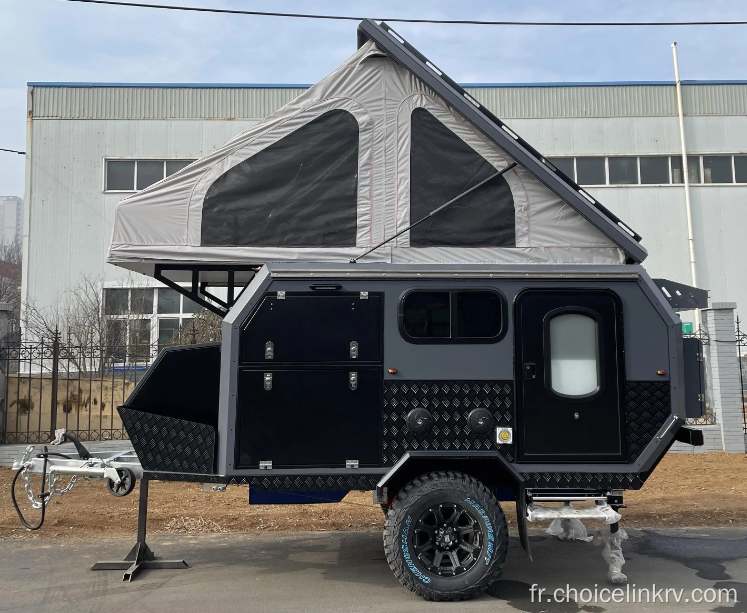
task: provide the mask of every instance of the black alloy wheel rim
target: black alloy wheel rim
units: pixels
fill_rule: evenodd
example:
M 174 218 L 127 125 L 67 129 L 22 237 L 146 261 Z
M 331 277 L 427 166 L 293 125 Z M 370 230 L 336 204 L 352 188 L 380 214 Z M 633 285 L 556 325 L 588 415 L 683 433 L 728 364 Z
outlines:
M 412 539 L 414 552 L 419 562 L 428 572 L 438 576 L 458 576 L 470 570 L 480 558 L 484 540 L 482 527 L 477 516 L 471 508 L 455 503 L 440 503 L 428 508 L 414 524 Z

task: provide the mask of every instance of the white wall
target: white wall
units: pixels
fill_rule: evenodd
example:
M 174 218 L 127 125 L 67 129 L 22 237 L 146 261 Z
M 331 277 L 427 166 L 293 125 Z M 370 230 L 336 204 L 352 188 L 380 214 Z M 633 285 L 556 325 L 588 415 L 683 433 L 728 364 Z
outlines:
M 96 277 L 104 273 L 106 281 L 115 282 L 126 279 L 129 273 L 104 263 L 111 236 L 116 204 L 128 194 L 116 193 L 104 194 L 104 159 L 108 157 L 151 158 L 199 158 L 253 125 L 257 121 L 185 120 L 78 120 L 37 119 L 33 121 L 30 152 L 31 158 L 30 197 L 27 204 L 28 236 L 24 236 L 24 253 L 28 254 L 24 266 L 23 292 L 26 297 L 41 306 L 53 304 L 66 289 L 76 285 L 81 275 Z M 149 283 L 153 280 L 141 277 L 138 284 Z

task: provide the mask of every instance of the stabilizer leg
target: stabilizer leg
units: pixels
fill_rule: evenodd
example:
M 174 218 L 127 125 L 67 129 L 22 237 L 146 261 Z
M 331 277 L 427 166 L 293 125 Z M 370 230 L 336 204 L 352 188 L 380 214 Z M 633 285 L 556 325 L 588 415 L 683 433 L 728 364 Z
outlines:
M 132 581 L 137 573 L 143 569 L 179 569 L 189 567 L 184 560 L 157 560 L 154 553 L 147 544 L 146 539 L 147 515 L 149 480 L 143 477 L 140 482 L 140 495 L 138 517 L 138 524 L 137 541 L 124 560 L 108 561 L 99 561 L 92 566 L 91 570 L 125 570 L 123 581 L 128 582 Z

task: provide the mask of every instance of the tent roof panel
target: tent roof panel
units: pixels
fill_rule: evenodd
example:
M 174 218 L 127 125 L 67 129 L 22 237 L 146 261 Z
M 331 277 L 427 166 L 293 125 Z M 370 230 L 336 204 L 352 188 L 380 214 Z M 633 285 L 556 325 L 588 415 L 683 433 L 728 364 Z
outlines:
M 358 29 L 358 41 L 359 47 L 368 40 L 375 42 L 378 48 L 432 89 L 460 114 L 578 212 L 624 251 L 630 260 L 640 263 L 647 257 L 647 251 L 640 243 L 641 237 L 576 184 L 549 164 L 544 157 L 440 70 L 385 23 L 378 24 L 371 20 L 363 20 Z

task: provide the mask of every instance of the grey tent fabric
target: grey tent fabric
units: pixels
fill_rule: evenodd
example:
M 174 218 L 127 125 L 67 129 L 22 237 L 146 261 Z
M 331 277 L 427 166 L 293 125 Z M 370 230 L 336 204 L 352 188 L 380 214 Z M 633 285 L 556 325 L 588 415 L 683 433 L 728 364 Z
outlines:
M 416 107 L 411 116 L 410 183 L 410 222 L 420 220 L 446 202 L 456 197 L 496 173 L 496 169 L 473 149 L 425 109 Z M 439 214 L 416 226 L 410 233 L 410 246 L 515 247 L 515 213 L 512 193 L 505 178 L 500 176 L 485 184 Z
M 201 244 L 217 246 L 238 245 L 295 247 L 336 246 L 355 246 L 356 237 L 358 170 L 358 123 L 348 111 L 338 109 L 329 111 L 227 171 L 210 186 L 203 204 Z
M 392 235 L 490 173 L 504 168 L 514 160 L 406 69 L 394 62 L 369 41 L 332 73 L 261 122 L 180 171 L 122 201 L 116 209 L 108 262 L 151 276 L 158 264 L 234 264 L 255 265 L 281 261 L 345 262 Z M 419 231 L 406 233 L 365 257 L 361 262 L 432 263 L 517 263 L 620 264 L 626 259 L 623 250 L 524 168 L 517 166 Z M 418 117 L 425 117 L 431 128 L 418 133 Z

